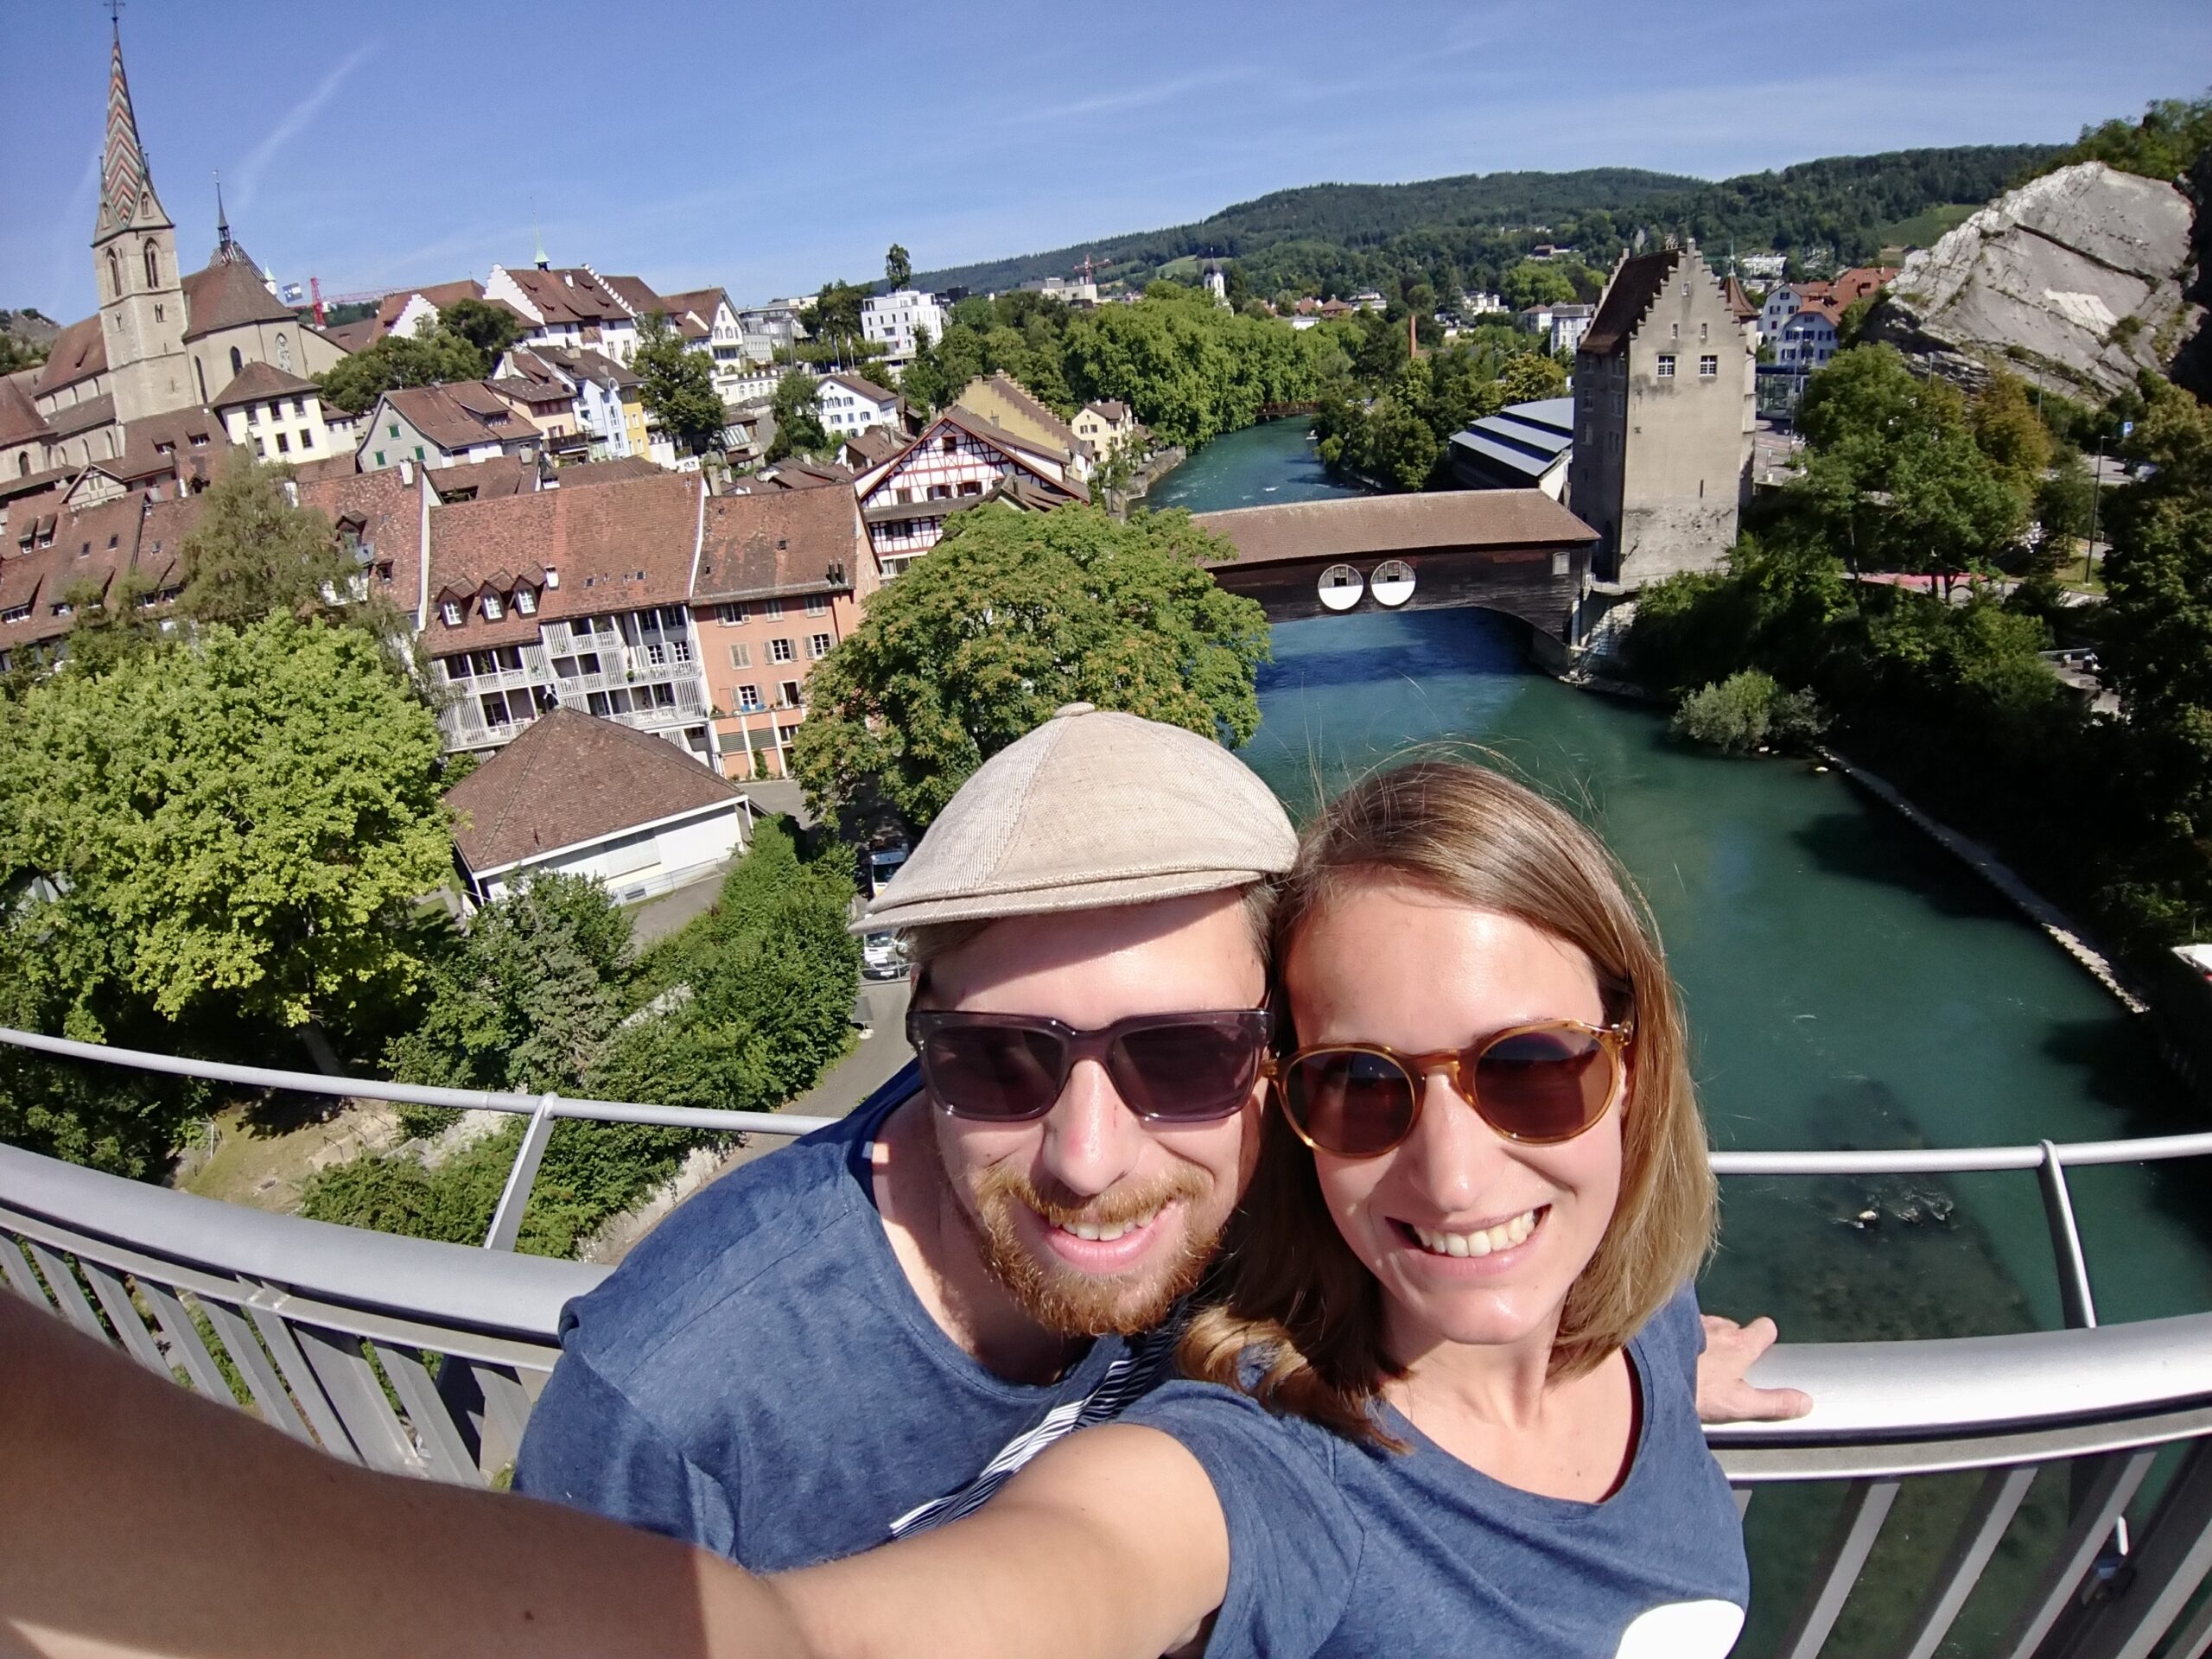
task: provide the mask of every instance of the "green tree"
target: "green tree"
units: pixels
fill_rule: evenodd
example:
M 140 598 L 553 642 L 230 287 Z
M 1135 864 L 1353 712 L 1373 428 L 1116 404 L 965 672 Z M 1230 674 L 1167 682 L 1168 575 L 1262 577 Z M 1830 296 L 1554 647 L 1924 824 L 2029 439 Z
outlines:
M 2070 562 L 2090 533 L 2096 485 L 2088 466 L 2078 451 L 2069 450 L 2060 457 L 2049 476 L 2037 485 L 2036 515 L 2043 533 L 2037 550 L 2036 569 L 2044 572 L 2053 571 Z
M 1567 388 L 1567 366 L 1562 361 L 1534 351 L 1520 353 L 1509 359 L 1499 372 L 1498 381 L 1504 404 L 1509 404 L 1564 397 Z
M 387 334 L 315 378 L 321 397 L 334 408 L 357 415 L 370 409 L 385 391 L 483 378 L 493 366 L 483 353 L 466 339 L 441 327 L 417 336 Z
M 73 672 L 97 674 L 107 671 L 122 660 L 158 646 L 163 639 L 157 617 L 143 601 L 150 597 L 153 585 L 144 574 L 134 569 L 118 575 L 106 592 L 92 581 L 79 581 L 61 594 L 73 613 L 65 658 Z
M 864 620 L 811 673 L 809 718 L 800 728 L 795 762 L 812 810 L 827 820 L 876 792 L 915 828 L 925 827 L 974 767 L 1073 700 L 1135 713 L 1240 744 L 1257 728 L 1255 672 L 1268 652 L 1265 619 L 1256 602 L 1223 592 L 1201 563 L 1230 552 L 1180 512 L 1140 514 L 1126 524 L 1089 507 L 1029 515 L 994 505 L 955 515 L 934 550 L 874 599 Z
M 1507 303 L 1516 310 L 1548 304 L 1573 303 L 1577 290 L 1570 273 L 1557 263 L 1523 261 L 1503 274 L 1499 292 Z
M 2169 182 L 2185 171 L 2212 143 L 2212 95 L 2188 100 L 2169 99 L 2153 101 L 2134 124 L 2118 118 L 2083 128 L 2077 142 L 2033 170 L 2042 174 L 2084 160 L 2099 160 L 2118 169 Z
M 385 1055 L 391 1074 L 400 1082 L 516 1092 L 575 1092 L 620 1015 L 631 936 L 630 919 L 595 880 L 573 875 L 539 875 L 518 890 L 479 911 L 449 953 L 432 967 L 418 1001 L 421 1014 L 415 1026 L 392 1040 Z
M 177 607 L 195 622 L 242 626 L 273 613 L 302 614 L 334 605 L 353 572 L 340 551 L 332 524 L 319 509 L 296 505 L 286 492 L 283 472 L 236 448 L 226 456 L 181 549 L 184 587 Z
M 663 312 L 653 312 L 645 320 L 631 365 L 640 378 L 639 399 L 682 453 L 696 455 L 718 445 L 726 421 L 725 407 L 713 385 L 713 359 L 704 350 L 688 349 Z
M 863 337 L 861 307 L 869 294 L 869 289 L 834 279 L 823 286 L 812 303 L 802 310 L 799 319 L 813 342 L 857 357 Z
M 476 351 L 486 365 L 485 373 L 526 331 L 526 325 L 518 315 L 505 306 L 465 296 L 448 304 L 440 312 L 437 330 L 465 341 Z
M 1673 730 L 1694 741 L 1732 753 L 1746 754 L 1765 747 L 1787 747 L 1811 741 L 1826 723 L 1809 691 L 1787 692 L 1772 677 L 1759 670 L 1745 670 L 1685 696 L 1672 720 Z
M 780 378 L 772 398 L 771 410 L 776 430 L 765 459 L 772 461 L 794 454 L 811 455 L 829 448 L 831 442 L 820 418 L 819 381 L 805 370 L 794 368 Z
M 407 917 L 411 900 L 448 879 L 451 847 L 436 790 L 437 726 L 378 644 L 362 632 L 273 617 L 239 630 L 219 624 L 202 628 L 192 648 L 126 658 L 101 677 L 57 675 L 8 706 L 0 758 L 0 891 L 20 896 L 0 925 L 0 972 L 41 1027 L 97 1041 L 151 1016 L 172 1022 L 202 1048 L 270 1030 L 300 1030 L 318 1061 L 334 1062 L 323 1029 L 346 1029 L 411 985 L 422 966 Z
M 888 288 L 894 291 L 906 288 L 912 281 L 912 269 L 907 250 L 901 245 L 895 243 L 889 247 L 886 260 L 886 278 Z

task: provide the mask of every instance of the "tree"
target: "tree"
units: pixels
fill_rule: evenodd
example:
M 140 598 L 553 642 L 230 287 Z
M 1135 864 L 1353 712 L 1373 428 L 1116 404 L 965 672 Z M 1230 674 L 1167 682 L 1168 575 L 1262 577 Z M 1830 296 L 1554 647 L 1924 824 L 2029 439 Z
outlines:
M 1255 601 L 1224 593 L 1200 562 L 1231 552 L 1180 512 L 1138 515 L 1125 524 L 1095 508 L 1069 507 L 1033 515 L 989 505 L 953 516 L 935 550 L 875 598 L 861 624 L 814 669 L 794 757 L 812 811 L 825 819 L 846 812 L 874 790 L 915 828 L 925 827 L 975 767 L 1073 700 L 1172 722 L 1236 744 L 1256 730 L 1255 669 L 1269 654 L 1264 615 Z
M 1567 389 L 1567 367 L 1561 361 L 1538 352 L 1522 352 L 1509 359 L 1497 376 L 1503 403 L 1509 404 L 1563 397 Z
M 202 629 L 191 648 L 128 658 L 102 677 L 58 675 L 7 707 L 5 743 L 0 743 L 0 891 L 19 896 L 0 925 L 0 973 L 39 1027 L 97 1041 L 156 1017 L 180 1028 L 163 1047 L 254 1045 L 256 1032 L 300 1030 L 320 1061 L 332 1061 L 323 1027 L 344 1028 L 411 985 L 422 966 L 407 918 L 412 900 L 448 879 L 451 848 L 437 789 L 438 728 L 376 641 L 359 632 L 272 617 L 239 630 L 219 623 Z
M 804 455 L 817 454 L 830 447 L 830 440 L 820 419 L 819 382 L 804 369 L 794 368 L 779 378 L 770 404 L 776 432 L 765 458 L 772 461 L 796 454 Z
M 365 412 L 386 391 L 481 378 L 492 365 L 471 341 L 441 327 L 417 336 L 387 334 L 315 378 L 321 397 L 333 407 L 351 413 Z
M 2073 559 L 2078 544 L 2085 543 L 2092 526 L 2093 506 L 2097 486 L 2088 465 L 2077 450 L 2068 450 L 2058 461 L 2049 477 L 2037 485 L 2036 514 L 2042 531 L 2036 564 L 2044 572 L 2054 571 Z
M 1516 310 L 1548 304 L 1573 303 L 1576 298 L 1576 288 L 1570 274 L 1555 263 L 1524 261 L 1506 272 L 1501 281 L 1501 296 Z
M 598 881 L 582 876 L 549 874 L 480 910 L 446 957 L 433 965 L 419 1001 L 422 1012 L 416 1025 L 391 1041 L 385 1058 L 391 1074 L 404 1083 L 518 1092 L 575 1091 L 622 1011 L 618 996 L 626 979 L 632 924 Z
M 2040 486 L 2053 454 L 2052 435 L 2029 398 L 2024 383 L 2014 374 L 1995 372 L 1970 403 L 1970 423 L 1977 445 L 2021 495 L 2031 498 Z
M 656 311 L 645 318 L 631 365 L 641 378 L 640 401 L 682 452 L 696 455 L 718 444 L 727 419 L 721 399 L 713 385 L 713 360 L 706 352 L 687 348 L 664 314 Z
M 334 605 L 353 572 L 342 558 L 331 522 L 317 509 L 296 505 L 285 492 L 283 473 L 237 448 L 226 458 L 181 549 L 184 583 L 179 609 L 195 622 L 242 626 L 274 613 L 301 614 Z
M 486 365 L 485 373 L 526 331 L 526 325 L 518 315 L 505 306 L 465 296 L 451 302 L 440 312 L 437 329 L 467 342 L 479 353 Z
M 906 249 L 895 242 L 888 249 L 886 262 L 886 278 L 888 288 L 894 291 L 906 288 L 911 282 L 912 272 L 910 257 Z
M 106 592 L 90 580 L 74 582 L 62 595 L 73 615 L 66 656 L 70 672 L 98 675 L 109 671 L 122 660 L 160 645 L 163 638 L 157 618 L 143 601 L 150 597 L 153 585 L 144 574 L 134 569 L 118 575 Z
M 856 354 L 863 335 L 861 307 L 870 292 L 867 288 L 833 279 L 823 286 L 812 303 L 802 310 L 800 320 L 810 338 L 823 346 Z

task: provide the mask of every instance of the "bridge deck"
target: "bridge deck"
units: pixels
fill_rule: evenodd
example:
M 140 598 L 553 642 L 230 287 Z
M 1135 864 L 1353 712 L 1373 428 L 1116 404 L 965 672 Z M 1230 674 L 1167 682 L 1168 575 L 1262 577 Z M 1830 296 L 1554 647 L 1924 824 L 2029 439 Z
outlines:
M 1258 600 L 1272 621 L 1354 611 L 1479 606 L 1511 613 L 1557 639 L 1567 638 L 1598 533 L 1541 491 L 1527 489 L 1351 498 L 1237 509 L 1195 516 L 1197 524 L 1235 546 L 1237 556 L 1212 562 L 1208 566 L 1224 588 Z M 1406 569 L 1376 573 L 1393 561 Z

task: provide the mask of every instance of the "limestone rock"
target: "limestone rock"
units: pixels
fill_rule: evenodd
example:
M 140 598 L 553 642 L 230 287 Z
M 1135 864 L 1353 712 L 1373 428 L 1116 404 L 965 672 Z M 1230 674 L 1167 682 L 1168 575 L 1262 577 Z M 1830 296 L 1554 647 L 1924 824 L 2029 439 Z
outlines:
M 1973 382 L 1999 364 L 2059 393 L 2101 398 L 2132 385 L 2139 368 L 2165 369 L 2202 320 L 2202 309 L 2184 296 L 2192 277 L 2192 204 L 2177 187 L 2087 162 L 2040 177 L 1982 208 L 1931 248 L 1911 254 L 1885 302 L 1868 318 L 1867 338 L 1887 340 L 1949 378 Z

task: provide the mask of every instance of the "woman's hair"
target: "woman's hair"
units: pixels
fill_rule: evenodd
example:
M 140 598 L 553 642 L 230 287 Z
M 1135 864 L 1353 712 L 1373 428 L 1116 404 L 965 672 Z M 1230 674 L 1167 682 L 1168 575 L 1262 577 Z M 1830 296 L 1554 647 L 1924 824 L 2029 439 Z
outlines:
M 1459 905 L 1511 916 L 1580 950 L 1594 968 L 1608 1020 L 1635 1020 L 1622 1122 L 1623 1169 L 1618 1201 L 1598 1250 L 1568 1291 L 1551 1357 L 1551 1376 L 1562 1380 L 1586 1373 L 1627 1341 L 1697 1269 L 1713 1242 L 1716 1192 L 1690 1077 L 1679 1004 L 1646 906 L 1602 842 L 1566 812 L 1495 772 L 1461 762 L 1422 761 L 1376 775 L 1347 791 L 1309 828 L 1275 912 L 1275 962 L 1279 983 L 1302 928 L 1345 894 L 1378 883 L 1405 884 Z M 1395 1447 L 1369 1413 L 1380 1386 L 1404 1372 L 1385 1349 L 1382 1288 L 1341 1236 L 1323 1199 L 1313 1154 L 1271 1109 L 1254 1182 L 1230 1228 L 1212 1302 L 1196 1317 L 1179 1351 L 1186 1374 L 1250 1392 L 1273 1409 L 1308 1417 L 1353 1439 Z

